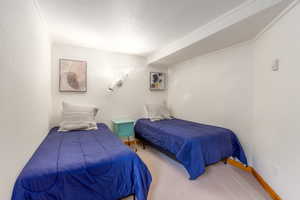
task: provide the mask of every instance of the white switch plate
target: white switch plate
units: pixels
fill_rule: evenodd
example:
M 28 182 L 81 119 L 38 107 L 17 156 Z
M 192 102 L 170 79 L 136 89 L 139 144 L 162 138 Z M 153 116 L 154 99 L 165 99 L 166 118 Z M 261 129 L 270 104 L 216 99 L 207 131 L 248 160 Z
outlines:
M 272 67 L 272 71 L 279 71 L 279 63 L 280 65 L 279 59 L 277 59 L 273 61 Z

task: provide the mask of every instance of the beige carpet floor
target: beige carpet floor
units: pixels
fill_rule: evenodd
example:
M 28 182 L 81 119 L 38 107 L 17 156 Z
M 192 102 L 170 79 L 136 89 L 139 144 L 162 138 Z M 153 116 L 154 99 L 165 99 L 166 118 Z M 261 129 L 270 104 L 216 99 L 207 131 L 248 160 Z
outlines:
M 221 162 L 210 166 L 206 168 L 206 172 L 201 176 L 195 180 L 192 181 L 188 179 L 188 175 L 185 170 L 180 164 L 154 149 L 149 147 L 145 150 L 139 147 L 137 152 L 148 167 L 152 175 L 153 179 L 149 193 L 148 200 L 272 200 L 257 182 L 253 176 L 239 169 L 229 165 L 225 165 Z M 130 200 L 133 198 L 130 197 L 125 200 Z

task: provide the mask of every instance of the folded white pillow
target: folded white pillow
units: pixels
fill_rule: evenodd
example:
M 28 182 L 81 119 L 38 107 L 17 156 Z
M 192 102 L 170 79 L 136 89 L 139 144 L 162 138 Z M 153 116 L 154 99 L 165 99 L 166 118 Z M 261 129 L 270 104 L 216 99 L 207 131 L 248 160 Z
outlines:
M 148 117 L 151 121 L 155 121 L 163 119 L 162 118 L 161 114 L 160 113 L 160 106 L 162 105 L 156 104 L 147 104 L 146 103 L 145 108 L 147 115 L 147 119 Z
M 147 118 L 148 118 L 152 121 L 155 121 L 165 119 L 170 119 L 172 118 L 171 114 L 169 110 L 166 106 L 167 105 L 155 104 L 146 104 L 145 107 Z
M 60 131 L 83 130 L 97 130 L 97 124 L 95 120 L 95 116 L 97 115 L 98 109 L 97 107 L 93 106 L 77 105 L 64 102 L 63 101 L 62 121 L 60 124 L 59 132 Z
M 167 107 L 166 105 L 162 105 L 160 109 L 160 112 L 163 119 L 172 119 L 173 118 L 170 111 Z

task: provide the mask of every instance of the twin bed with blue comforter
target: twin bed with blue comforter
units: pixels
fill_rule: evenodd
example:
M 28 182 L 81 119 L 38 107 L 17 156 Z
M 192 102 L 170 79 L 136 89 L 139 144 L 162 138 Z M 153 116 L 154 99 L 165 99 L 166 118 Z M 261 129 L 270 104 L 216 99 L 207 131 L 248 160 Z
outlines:
M 237 137 L 231 130 L 219 127 L 201 124 L 193 122 L 177 119 L 172 119 L 155 121 L 153 122 L 148 119 L 141 119 L 137 121 L 135 128 L 136 137 L 153 145 L 175 157 L 186 169 L 190 176 L 190 179 L 195 179 L 205 172 L 205 167 L 209 165 L 230 157 L 238 158 L 241 162 L 247 165 L 247 160 L 242 147 Z
M 73 131 L 65 133 L 58 132 L 58 128 L 53 128 L 34 154 L 22 171 L 18 178 L 14 187 L 12 200 L 117 200 L 134 194 L 137 200 L 146 200 L 149 188 L 152 180 L 151 175 L 144 163 L 131 149 L 126 146 L 103 124 L 97 124 L 99 130 L 89 131 Z M 135 129 L 136 137 L 142 140 L 152 144 L 175 157 L 186 169 L 190 176 L 191 180 L 195 179 L 204 173 L 206 166 L 227 158 L 232 156 L 237 158 L 247 166 L 247 159 L 236 135 L 228 129 L 177 119 L 162 120 L 153 122 L 148 119 L 141 119 L 136 122 Z
M 137 200 L 146 200 L 149 187 L 151 183 L 151 175 L 144 163 L 131 149 L 126 146 L 103 124 L 98 124 L 98 130 L 92 131 L 75 131 L 63 133 L 59 132 L 57 128 L 52 129 L 20 174 L 17 180 L 14 188 L 12 200 L 116 200 L 134 194 Z

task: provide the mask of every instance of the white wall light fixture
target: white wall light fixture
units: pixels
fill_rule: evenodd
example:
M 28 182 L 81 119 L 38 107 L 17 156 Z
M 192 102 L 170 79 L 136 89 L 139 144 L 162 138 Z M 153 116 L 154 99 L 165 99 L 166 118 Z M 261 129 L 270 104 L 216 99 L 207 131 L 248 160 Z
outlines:
M 109 85 L 108 90 L 108 91 L 112 93 L 113 92 L 114 92 L 116 88 L 118 88 L 122 87 L 124 83 L 128 76 L 128 73 L 127 73 L 123 75 L 122 76 L 115 80 Z

